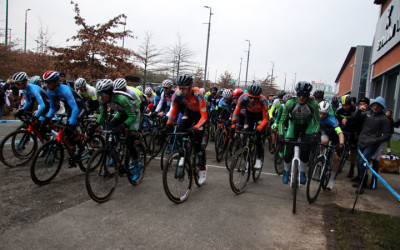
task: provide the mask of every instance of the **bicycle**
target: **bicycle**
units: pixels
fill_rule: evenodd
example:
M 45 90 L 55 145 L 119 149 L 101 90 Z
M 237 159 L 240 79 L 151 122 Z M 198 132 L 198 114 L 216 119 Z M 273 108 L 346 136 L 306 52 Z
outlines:
M 60 170 L 64 160 L 64 150 L 66 149 L 69 155 L 69 161 L 70 167 L 75 167 L 77 162 L 82 172 L 86 172 L 86 166 L 96 149 L 104 145 L 104 139 L 98 135 L 94 135 L 90 138 L 88 138 L 82 134 L 78 134 L 82 143 L 83 150 L 78 160 L 73 160 L 73 149 L 64 135 L 64 130 L 65 126 L 61 124 L 53 124 L 58 130 L 58 132 L 53 139 L 48 141 L 41 146 L 34 155 L 30 169 L 30 174 L 34 183 L 38 185 L 44 185 L 49 183 L 56 177 Z
M 349 151 L 351 148 L 351 136 L 354 134 L 352 133 L 342 131 L 344 135 L 345 139 L 345 143 L 340 157 L 339 169 L 338 173 L 342 172 L 343 169 L 345 165 L 346 161 L 350 160 L 349 159 Z
M 239 134 L 235 133 L 240 130 L 241 127 L 237 125 L 234 130 L 235 130 L 234 134 L 233 134 L 231 139 L 228 144 L 226 151 L 225 158 L 225 165 L 228 171 L 230 171 L 230 167 L 237 151 L 241 149 L 243 144 L 243 138 L 241 138 Z
M 129 183 L 132 185 L 137 185 L 142 182 L 146 166 L 146 155 L 145 148 L 142 142 L 138 140 L 135 140 L 135 146 L 139 155 L 140 163 L 142 166 L 139 178 L 135 180 L 132 179 L 135 170 L 129 166 L 130 155 L 125 143 L 126 137 L 119 136 L 113 133 L 112 130 L 98 130 L 98 132 L 104 134 L 107 141 L 105 146 L 99 149 L 94 153 L 89 162 L 87 172 L 86 170 L 85 183 L 86 189 L 91 199 L 99 203 L 102 203 L 110 199 L 117 186 L 119 176 L 122 177 L 126 173 Z
M 168 159 L 171 154 L 177 149 L 178 150 L 182 149 L 181 148 L 177 135 L 168 135 L 163 146 L 161 150 L 161 157 L 160 166 L 162 171 L 164 168 L 168 163 Z M 177 124 L 174 124 L 174 129 L 173 133 L 176 133 L 177 129 Z
M 282 175 L 284 171 L 283 157 L 285 153 L 285 149 L 286 149 L 285 145 L 280 141 L 279 136 L 277 136 L 276 142 L 277 140 L 276 147 L 274 154 L 274 164 L 275 170 L 278 175 Z
M 216 134 L 215 149 L 217 162 L 221 162 L 226 151 L 228 146 L 229 142 L 233 135 L 230 128 L 230 124 L 231 124 L 229 120 L 217 119 L 217 121 L 223 126 L 219 128 Z
M 254 183 L 258 181 L 260 177 L 262 169 L 264 158 L 261 159 L 262 164 L 260 169 L 253 168 L 257 150 L 256 149 L 255 136 L 255 132 L 245 131 L 237 131 L 236 134 L 242 134 L 247 137 L 248 135 L 247 142 L 243 148 L 237 151 L 235 155 L 229 170 L 229 180 L 231 188 L 234 193 L 239 194 L 243 193 L 248 185 L 250 177 L 251 172 Z
M 300 173 L 299 169 L 300 161 L 300 146 L 303 145 L 309 145 L 314 143 L 308 142 L 295 141 L 285 140 L 285 145 L 290 144 L 294 145 L 294 155 L 292 161 L 291 167 L 289 173 L 290 182 L 290 186 L 292 190 L 293 200 L 293 206 L 292 213 L 295 214 L 296 212 L 297 190 L 301 187 L 300 178 Z
M 331 165 L 333 154 L 335 147 L 329 144 L 325 144 L 319 143 L 319 145 L 324 147 L 324 148 L 314 164 L 309 170 L 308 177 L 306 193 L 307 195 L 307 199 L 310 204 L 314 202 L 317 198 L 320 192 L 321 188 L 325 190 L 330 178 L 331 174 L 331 169 L 332 171 Z
M 184 202 L 190 195 L 193 185 L 193 180 L 199 188 L 203 185 L 198 182 L 200 169 L 198 165 L 198 153 L 193 150 L 194 149 L 191 137 L 188 132 L 176 132 L 169 134 L 177 137 L 182 140 L 182 148 L 173 152 L 168 159 L 168 164 L 163 169 L 163 184 L 164 190 L 168 198 L 173 202 L 178 204 Z M 205 158 L 205 150 L 202 145 L 201 150 Z

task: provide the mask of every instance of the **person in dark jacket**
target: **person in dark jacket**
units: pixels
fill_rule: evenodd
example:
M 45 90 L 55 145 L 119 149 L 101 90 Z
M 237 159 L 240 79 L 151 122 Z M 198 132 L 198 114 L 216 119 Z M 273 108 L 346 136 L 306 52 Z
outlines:
M 391 133 L 390 121 L 388 120 L 383 111 L 386 107 L 385 101 L 383 97 L 379 96 L 371 103 L 372 111 L 365 114 L 366 116 L 365 120 L 363 123 L 361 132 L 358 139 L 358 148 L 368 161 L 370 161 L 373 154 L 378 148 L 381 143 L 386 141 L 390 139 Z M 358 158 L 357 164 L 359 176 L 359 183 L 352 186 L 359 187 L 361 183 L 360 193 L 363 193 L 363 190 L 367 183 L 368 175 L 362 181 L 362 177 L 363 177 L 366 170 L 363 160 L 359 155 Z

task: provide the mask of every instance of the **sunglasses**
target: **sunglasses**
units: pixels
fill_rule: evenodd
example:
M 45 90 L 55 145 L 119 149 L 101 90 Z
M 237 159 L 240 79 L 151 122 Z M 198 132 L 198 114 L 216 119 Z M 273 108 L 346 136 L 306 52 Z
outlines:
M 297 97 L 301 97 L 305 98 L 309 97 L 309 94 L 305 93 L 297 93 Z
M 97 94 L 100 95 L 98 96 L 104 97 L 108 94 L 104 92 L 101 92 Z

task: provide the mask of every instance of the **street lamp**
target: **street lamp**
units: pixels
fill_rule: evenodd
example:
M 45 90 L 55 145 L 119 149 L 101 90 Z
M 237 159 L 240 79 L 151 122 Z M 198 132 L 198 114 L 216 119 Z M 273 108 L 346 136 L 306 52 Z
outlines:
M 272 69 L 271 82 L 271 86 L 273 83 L 273 75 L 274 67 L 274 63 L 275 62 L 271 61 L 272 65 Z
M 288 74 L 284 73 L 285 77 L 284 84 L 284 90 L 285 92 L 286 82 L 286 77 L 287 75 Z
M 8 37 L 8 0 L 6 0 L 6 17 L 5 26 L 6 24 L 5 29 L 5 44 L 7 47 L 8 41 L 7 42 Z
M 248 71 L 249 63 L 250 47 L 251 45 L 250 40 L 246 40 L 244 41 L 248 41 L 248 52 L 247 50 L 248 54 L 247 61 L 246 76 L 245 83 L 245 87 L 247 87 Z
M 31 10 L 32 9 L 27 9 L 25 13 L 25 33 L 24 48 L 24 53 L 26 53 L 26 46 L 27 32 L 27 12 Z
M 212 13 L 213 15 L 211 7 L 207 6 L 204 6 L 204 8 L 206 8 L 210 9 L 209 19 L 208 26 L 207 44 L 206 51 L 205 69 L 204 78 L 203 88 L 207 87 L 206 86 L 207 67 L 208 62 L 208 58 L 209 42 L 210 34 L 211 18 Z
M 240 58 L 240 67 L 239 71 L 238 84 L 238 89 L 240 86 L 240 79 L 241 73 L 242 63 L 242 59 L 244 58 Z

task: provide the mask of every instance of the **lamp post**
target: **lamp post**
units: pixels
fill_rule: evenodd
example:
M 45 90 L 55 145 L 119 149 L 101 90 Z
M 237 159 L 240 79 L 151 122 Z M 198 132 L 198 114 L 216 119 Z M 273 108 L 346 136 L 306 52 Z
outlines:
M 126 19 L 128 17 L 125 16 L 124 28 L 123 33 L 124 31 L 124 34 L 122 42 L 122 48 L 124 48 L 124 43 L 125 33 Z
M 285 92 L 286 80 L 286 73 L 284 73 L 285 77 L 284 84 L 284 90 Z
M 271 61 L 272 65 L 272 69 L 271 82 L 271 86 L 273 83 L 273 77 L 274 67 L 274 63 L 275 62 Z
M 238 84 L 238 89 L 240 86 L 240 79 L 241 73 L 242 63 L 242 59 L 244 58 L 240 58 L 240 67 L 239 71 Z
M 6 24 L 5 29 L 5 44 L 7 47 L 8 41 L 7 42 L 8 37 L 8 0 L 6 0 L 6 17 L 5 26 Z
M 204 78 L 203 88 L 207 87 L 206 86 L 207 70 L 208 58 L 209 42 L 210 34 L 211 18 L 212 13 L 213 15 L 211 7 L 207 6 L 204 6 L 204 8 L 206 8 L 210 9 L 209 19 L 208 26 L 207 44 L 206 51 L 205 69 Z
M 26 53 L 26 46 L 27 32 L 27 12 L 31 10 L 32 9 L 27 9 L 25 13 L 25 33 L 24 48 L 24 53 Z
M 248 51 L 247 62 L 246 73 L 245 84 L 246 89 L 247 87 L 248 71 L 249 63 L 250 47 L 251 45 L 250 40 L 246 40 L 244 41 L 248 41 L 248 49 L 247 53 Z

